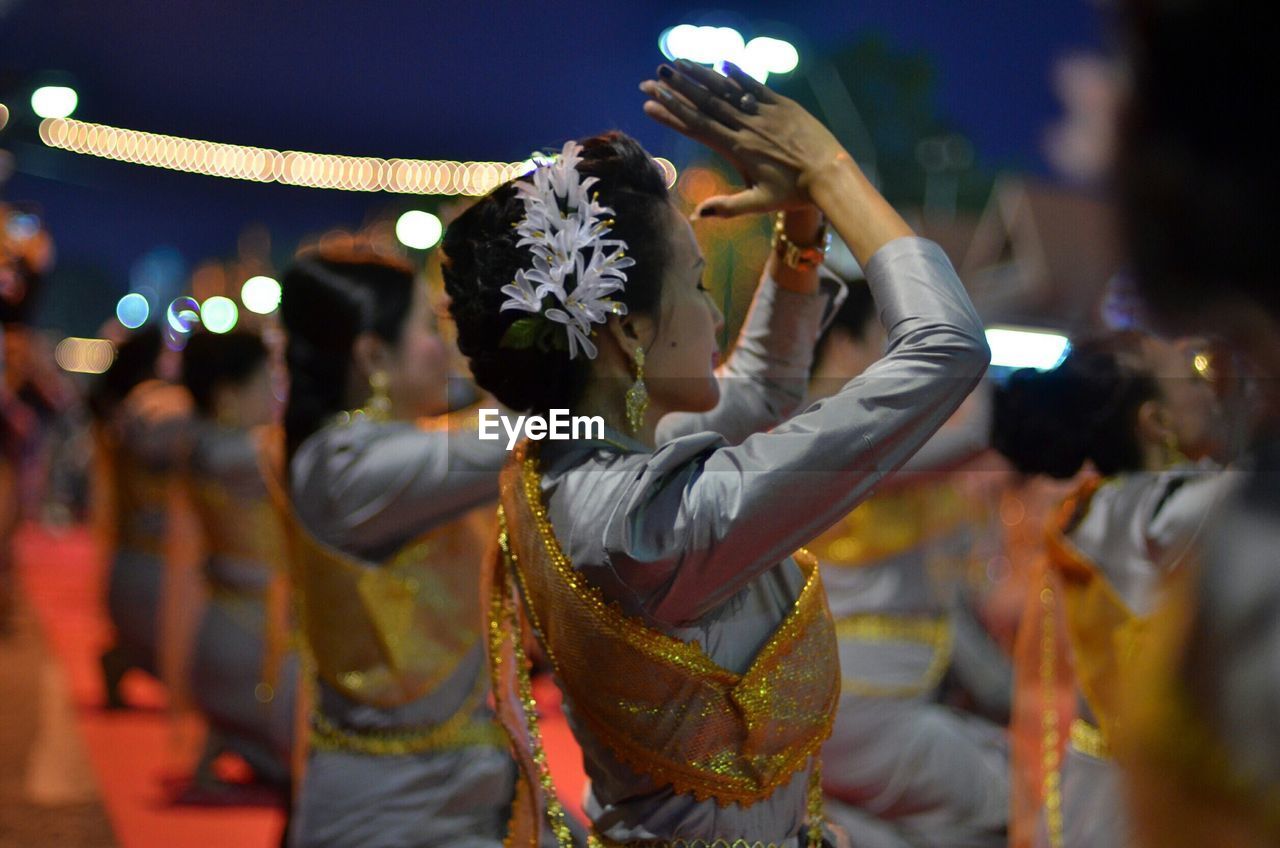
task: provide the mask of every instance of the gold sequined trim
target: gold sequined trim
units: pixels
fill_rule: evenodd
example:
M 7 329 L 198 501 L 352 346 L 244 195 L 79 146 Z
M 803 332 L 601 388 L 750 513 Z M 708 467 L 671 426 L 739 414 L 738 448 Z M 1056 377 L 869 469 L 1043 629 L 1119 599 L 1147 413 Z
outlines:
M 1063 848 L 1063 830 L 1059 736 L 1057 701 L 1056 659 L 1057 655 L 1056 628 L 1056 596 L 1048 582 L 1040 591 L 1043 620 L 1041 637 L 1040 682 L 1042 710 L 1041 715 L 1043 774 L 1043 796 L 1045 800 L 1045 813 L 1046 827 L 1051 848 Z
M 509 643 L 512 651 L 518 697 L 539 788 L 546 806 L 545 817 L 559 848 L 571 848 L 574 843 L 564 810 L 559 800 L 543 746 L 537 705 L 533 695 L 528 660 L 523 644 L 523 633 L 515 600 L 517 596 L 514 574 L 515 552 L 511 552 L 504 508 L 500 505 L 497 510 L 498 544 L 506 568 L 503 587 L 495 586 L 490 600 L 489 623 L 489 652 L 493 690 L 496 694 L 503 690 L 501 664 L 504 643 Z M 518 788 L 513 808 L 513 819 L 519 815 L 521 806 L 531 802 L 522 783 Z M 514 844 L 510 833 L 503 844 L 508 848 Z M 519 749 L 518 740 L 509 738 L 513 749 Z M 511 737 L 510 729 L 504 728 L 507 736 Z
M 1110 748 L 1100 728 L 1082 719 L 1078 718 L 1071 723 L 1069 734 L 1071 746 L 1079 752 L 1096 759 L 1111 759 Z
M 474 712 L 484 692 L 483 681 L 476 692 L 446 721 L 428 728 L 399 731 L 356 731 L 339 727 L 317 710 L 312 713 L 310 743 L 315 750 L 352 752 L 370 756 L 399 756 L 477 746 L 505 747 L 506 740 L 500 728 L 494 721 L 475 717 Z
M 837 620 L 835 625 L 837 637 L 843 639 L 855 639 L 872 642 L 909 642 L 921 644 L 933 648 L 930 663 L 917 682 L 895 685 L 882 684 L 844 675 L 842 679 L 842 693 L 871 698 L 913 698 L 934 690 L 940 682 L 950 662 L 953 642 L 951 625 L 947 616 L 912 616 L 868 613 L 851 616 Z
M 618 842 L 595 835 L 588 837 L 588 848 L 793 848 L 794 842 L 788 843 L 784 846 L 778 843 L 746 840 L 741 838 L 735 839 L 716 838 L 712 839 L 677 839 L 669 841 L 657 841 L 653 840 Z
M 784 843 L 767 842 L 742 838 L 704 838 L 664 840 L 649 840 L 618 842 L 599 835 L 593 832 L 588 839 L 588 848 L 794 848 L 796 842 L 790 839 Z M 805 837 L 808 848 L 821 848 L 823 843 L 822 824 L 824 820 L 820 761 L 818 761 L 810 777 L 807 806 L 808 822 Z

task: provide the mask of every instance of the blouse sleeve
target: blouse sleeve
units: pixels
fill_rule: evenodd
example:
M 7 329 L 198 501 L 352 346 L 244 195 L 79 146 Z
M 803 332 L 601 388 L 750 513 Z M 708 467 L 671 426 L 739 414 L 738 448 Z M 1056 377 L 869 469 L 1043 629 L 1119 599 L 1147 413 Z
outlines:
M 303 443 L 291 462 L 292 498 L 302 520 L 324 540 L 348 551 L 371 552 L 398 545 L 435 526 L 458 517 L 497 497 L 497 474 L 508 457 L 503 440 L 480 440 L 476 428 L 468 426 L 439 428 L 405 422 L 388 425 L 364 424 L 331 427 Z
M 816 340 L 825 322 L 829 321 L 844 295 L 843 284 L 824 278 L 818 293 L 801 294 L 784 289 L 766 274 L 758 287 L 732 354 L 717 373 L 721 397 L 716 407 L 707 413 L 671 413 L 660 420 L 655 439 L 658 446 L 684 435 L 706 431 L 717 432 L 735 445 L 751 434 L 777 424 L 794 413 L 804 403 Z
M 984 380 L 968 396 L 957 411 L 901 468 L 894 476 L 893 484 L 910 484 L 915 478 L 910 475 L 931 474 L 948 471 L 966 462 L 989 448 L 993 416 L 993 386 Z
M 1176 567 L 1195 544 L 1196 538 L 1205 528 L 1220 501 L 1226 496 L 1236 475 L 1232 472 L 1215 468 L 1203 468 L 1172 477 L 1155 507 L 1146 533 L 1148 550 L 1152 561 L 1167 569 Z
M 835 394 L 767 433 L 753 434 L 736 447 L 698 435 L 679 439 L 660 448 L 623 487 L 605 531 L 604 545 L 613 570 L 637 595 L 653 619 L 678 626 L 700 618 L 846 514 L 869 495 L 882 478 L 903 464 L 948 418 L 983 375 L 990 358 L 982 325 L 951 265 L 937 244 L 908 236 L 885 245 L 867 264 L 868 281 L 890 339 L 886 356 Z

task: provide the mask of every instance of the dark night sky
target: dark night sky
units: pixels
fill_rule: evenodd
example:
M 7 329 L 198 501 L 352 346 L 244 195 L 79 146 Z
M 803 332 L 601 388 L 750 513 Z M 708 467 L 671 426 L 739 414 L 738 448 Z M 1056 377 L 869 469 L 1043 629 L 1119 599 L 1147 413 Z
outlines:
M 881 34 L 894 49 L 928 55 L 937 67 L 939 112 L 973 140 L 983 164 L 1045 172 L 1040 137 L 1059 109 L 1049 81 L 1053 61 L 1076 50 L 1100 47 L 1104 26 L 1089 0 L 902 0 L 741 2 L 712 7 L 647 2 L 578 4 L 197 0 L 162 3 L 136 0 L 0 0 L 0 99 L 19 110 L 41 71 L 67 71 L 81 94 L 77 118 L 139 129 L 268 147 L 394 157 L 519 160 L 533 149 L 616 126 L 639 137 L 654 152 L 679 160 L 675 136 L 642 116 L 637 85 L 661 59 L 656 40 L 663 28 L 682 22 L 732 23 L 746 35 L 776 35 L 794 40 L 804 55 L 836 48 L 869 33 Z M 19 171 L 1 191 L 8 200 L 31 200 L 43 207 L 64 264 L 99 264 L 122 294 L 131 262 L 157 245 L 175 245 L 189 261 L 230 254 L 245 222 L 263 221 L 281 241 L 336 225 L 357 226 L 370 210 L 407 204 L 406 198 L 242 183 L 91 159 L 43 149 L 17 113 L 0 139 L 17 157 Z

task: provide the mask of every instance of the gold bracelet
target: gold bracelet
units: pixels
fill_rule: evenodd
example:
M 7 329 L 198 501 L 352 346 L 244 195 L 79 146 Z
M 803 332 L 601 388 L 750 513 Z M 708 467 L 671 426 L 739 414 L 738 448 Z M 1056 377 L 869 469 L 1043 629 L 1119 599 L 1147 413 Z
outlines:
M 831 236 L 824 215 L 815 245 L 799 246 L 785 233 L 784 219 L 785 212 L 779 211 L 776 216 L 773 234 L 773 249 L 785 265 L 791 269 L 809 271 L 816 270 L 824 261 L 831 242 Z

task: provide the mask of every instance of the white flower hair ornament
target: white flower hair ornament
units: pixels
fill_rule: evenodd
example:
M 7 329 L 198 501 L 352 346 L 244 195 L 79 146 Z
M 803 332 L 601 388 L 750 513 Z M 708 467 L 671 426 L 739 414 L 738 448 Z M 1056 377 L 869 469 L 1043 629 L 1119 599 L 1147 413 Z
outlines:
M 597 357 L 598 349 L 590 338 L 593 324 L 605 323 L 609 315 L 626 315 L 626 305 L 608 297 L 625 289 L 626 275 L 623 269 L 634 265 L 622 240 L 605 238 L 614 222 L 614 209 L 597 204 L 597 195 L 588 192 L 598 180 L 594 177 L 582 178 L 575 166 L 581 161 L 581 145 L 568 140 L 557 158 L 537 166 L 530 181 L 519 181 L 515 184 L 526 213 L 516 227 L 520 247 L 527 246 L 534 257 L 532 269 L 517 271 L 513 282 L 500 289 L 507 297 L 499 309 L 534 313 L 513 323 L 502 337 L 501 346 L 515 348 L 567 349 L 570 359 L 576 358 L 579 349 L 590 359 Z

